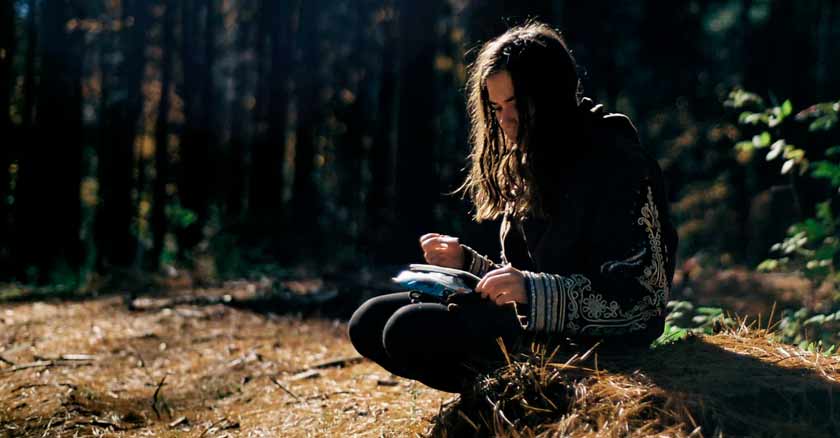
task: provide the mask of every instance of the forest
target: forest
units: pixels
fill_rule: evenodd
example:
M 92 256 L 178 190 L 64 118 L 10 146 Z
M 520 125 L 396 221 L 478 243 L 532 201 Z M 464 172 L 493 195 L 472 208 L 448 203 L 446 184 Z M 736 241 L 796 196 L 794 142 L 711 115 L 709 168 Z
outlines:
M 707 335 L 716 360 L 737 349 L 733 339 L 770 339 L 761 351 L 810 363 L 794 350 L 824 358 L 826 379 L 840 378 L 840 359 L 833 352 L 840 339 L 840 202 L 840 4 L 832 0 L 656 0 L 589 2 L 554 0 L 1 0 L 0 19 L 0 333 L 0 388 L 16 389 L 0 399 L 0 436 L 44 436 L 102 429 L 128 436 L 143 429 L 181 431 L 191 436 L 246 432 L 314 436 L 311 428 L 365 435 L 359 419 L 382 422 L 376 436 L 419 432 L 417 423 L 405 428 L 400 418 L 431 416 L 434 429 L 468 427 L 470 412 L 445 416 L 436 391 L 383 374 L 369 363 L 358 364 L 340 326 L 364 299 L 393 287 L 388 280 L 405 264 L 423 260 L 417 238 L 427 232 L 449 233 L 484 254 L 499 254 L 498 221 L 475 223 L 471 202 L 455 192 L 465 179 L 470 145 L 465 82 L 480 45 L 516 24 L 538 19 L 561 31 L 573 51 L 585 96 L 631 118 L 645 147 L 664 170 L 671 216 L 679 235 L 677 266 L 662 344 Z M 42 366 L 72 373 L 93 369 L 120 380 L 118 362 L 98 365 L 109 347 L 78 343 L 78 351 L 63 351 L 61 346 L 99 326 L 130 334 L 132 350 L 118 357 L 131 365 L 161 360 L 160 370 L 142 366 L 127 402 L 120 392 L 92 382 L 84 399 L 76 379 L 59 407 L 27 412 L 14 397 L 38 397 Z M 644 409 L 671 389 L 693 392 L 672 382 L 669 376 L 644 385 L 646 398 L 620 416 L 640 432 L 683 430 L 685 436 L 712 436 L 717 426 L 737 434 L 763 417 L 717 415 L 660 418 L 654 425 Z M 238 360 L 233 377 L 171 377 L 170 351 L 179 346 L 198 364 L 220 349 L 190 350 L 191 338 L 215 330 L 228 343 L 220 363 Z M 501 385 L 485 426 L 500 436 L 536 436 L 547 431 L 528 411 L 516 407 Z M 259 409 L 289 409 L 305 426 L 282 425 L 245 405 L 257 396 L 247 382 L 267 375 L 287 404 L 267 400 Z M 219 418 L 197 413 L 189 386 L 216 400 L 237 398 L 239 412 Z M 292 340 L 286 350 L 263 351 L 256 332 L 330 339 L 323 351 Z M 349 407 L 343 396 L 395 389 L 389 414 L 374 399 Z M 354 365 L 377 377 L 372 385 L 328 392 L 326 381 L 350 383 Z M 561 429 L 572 436 L 627 436 L 593 422 Z M 565 380 L 542 379 L 546 389 L 573 388 L 592 377 L 583 364 Z M 40 348 L 33 320 L 56 318 L 57 338 Z M 568 407 L 616 401 L 607 389 L 587 399 L 567 399 Z M 494 376 L 496 383 L 525 378 L 511 367 Z M 138 322 L 87 320 L 113 311 Z M 761 374 L 778 372 L 755 361 L 738 366 Z M 788 384 L 826 389 L 815 378 L 802 383 L 790 372 Z M 832 436 L 840 427 L 832 421 L 809 436 Z M 834 416 L 833 399 L 809 401 Z M 351 359 L 323 367 L 311 365 L 337 355 Z M 235 339 L 237 327 L 253 327 L 250 339 Z M 520 419 L 497 417 L 503 405 Z M 700 404 L 680 399 L 695 416 Z M 183 340 L 166 331 L 175 325 L 183 331 Z M 398 389 L 412 394 L 410 403 L 399 399 Z M 316 416 L 311 400 L 323 402 Z M 587 353 L 567 363 L 592 359 Z

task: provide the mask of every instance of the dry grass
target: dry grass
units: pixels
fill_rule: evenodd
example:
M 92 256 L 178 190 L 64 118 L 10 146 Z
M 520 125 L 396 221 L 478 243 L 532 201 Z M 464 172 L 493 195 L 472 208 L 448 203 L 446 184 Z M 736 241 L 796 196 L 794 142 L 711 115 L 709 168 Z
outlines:
M 474 397 L 443 402 L 451 396 L 390 375 L 370 362 L 359 360 L 346 338 L 343 322 L 258 313 L 220 305 L 177 305 L 172 308 L 130 312 L 119 298 L 106 298 L 75 302 L 44 302 L 9 304 L 0 307 L 0 437 L 93 436 L 221 437 L 232 436 L 331 437 L 335 436 L 408 437 L 423 434 L 432 420 L 433 436 L 585 437 L 840 436 L 840 403 L 835 403 L 840 375 L 840 358 L 823 356 L 772 342 L 767 332 L 743 326 L 714 336 L 692 338 L 651 351 L 632 353 L 561 350 L 512 355 L 508 365 L 478 381 Z M 312 367 L 336 359 L 349 359 L 323 367 Z M 232 291 L 209 291 L 217 295 Z
M 309 378 L 299 372 L 324 361 L 352 357 L 356 354 L 346 338 L 343 322 L 257 314 L 220 305 L 185 306 L 146 312 L 129 312 L 120 299 L 111 298 L 72 303 L 37 303 L 0 306 L 0 415 L 0 437 L 91 436 L 221 437 L 226 436 L 306 437 L 359 436 L 411 436 L 428 428 L 428 421 L 448 395 L 407 380 L 396 378 L 369 362 L 352 359 L 343 366 L 330 366 L 309 371 Z
M 840 405 L 839 401 L 840 356 L 827 357 L 773 342 L 767 331 L 742 327 L 712 336 L 695 337 L 651 351 L 632 354 L 590 351 L 586 353 L 557 350 L 554 355 L 541 351 L 519 356 L 477 384 L 475 398 L 453 404 L 441 414 L 434 436 L 569 437 L 666 437 L 770 436 L 835 437 L 840 435 Z

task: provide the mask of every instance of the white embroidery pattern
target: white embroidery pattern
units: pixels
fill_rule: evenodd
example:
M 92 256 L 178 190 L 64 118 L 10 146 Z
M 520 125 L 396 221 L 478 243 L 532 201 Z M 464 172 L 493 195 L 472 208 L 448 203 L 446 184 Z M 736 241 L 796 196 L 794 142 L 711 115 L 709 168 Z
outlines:
M 668 283 L 664 260 L 661 247 L 661 234 L 658 210 L 653 200 L 652 188 L 648 186 L 647 202 L 642 208 L 642 217 L 638 219 L 638 223 L 645 226 L 648 236 L 652 253 L 652 262 L 650 266 L 645 267 L 643 275 L 638 278 L 639 282 L 648 290 L 649 294 L 643 298 L 647 303 L 656 308 L 664 305 L 668 295 Z
M 641 208 L 641 216 L 636 222 L 645 228 L 650 246 L 651 256 L 651 263 L 643 269 L 643 274 L 636 279 L 648 292 L 639 302 L 628 311 L 623 311 L 617 301 L 608 302 L 601 293 L 593 292 L 590 279 L 578 274 L 567 276 L 539 274 L 537 278 L 547 285 L 553 283 L 560 302 L 566 304 L 565 318 L 557 329 L 564 330 L 570 334 L 592 331 L 597 333 L 637 331 L 647 328 L 646 321 L 655 316 L 660 315 L 668 294 L 669 288 L 662 249 L 661 232 L 658 210 L 653 199 L 652 189 L 649 185 L 646 202 Z M 544 326 L 538 321 L 535 328 L 539 329 Z

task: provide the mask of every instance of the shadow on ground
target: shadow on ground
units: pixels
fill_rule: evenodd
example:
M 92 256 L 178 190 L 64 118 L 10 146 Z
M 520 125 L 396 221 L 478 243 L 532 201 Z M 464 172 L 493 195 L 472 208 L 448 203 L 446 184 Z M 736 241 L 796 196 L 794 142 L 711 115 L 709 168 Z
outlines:
M 729 333 L 706 337 L 698 337 L 652 350 L 633 353 L 595 353 L 582 362 L 572 357 L 572 352 L 559 353 L 554 360 L 554 366 L 546 366 L 533 358 L 504 367 L 480 381 L 475 394 L 441 412 L 431 436 L 515 436 L 511 431 L 565 436 L 646 436 L 665 433 L 671 436 L 724 436 L 787 437 L 791 436 L 840 437 L 840 384 L 840 359 L 822 356 L 774 343 L 761 336 L 744 336 Z

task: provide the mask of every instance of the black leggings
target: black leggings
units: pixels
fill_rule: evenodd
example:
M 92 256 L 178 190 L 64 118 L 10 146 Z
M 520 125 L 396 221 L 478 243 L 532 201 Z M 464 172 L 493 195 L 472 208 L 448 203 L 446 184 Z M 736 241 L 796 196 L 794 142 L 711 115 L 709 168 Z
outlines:
M 502 337 L 509 351 L 520 341 L 524 334 L 512 306 L 498 306 L 488 300 L 474 298 L 452 309 L 439 303 L 419 302 L 412 301 L 407 291 L 374 297 L 361 305 L 353 315 L 349 323 L 349 336 L 356 350 L 362 355 L 374 361 L 393 374 L 419 381 L 433 388 L 448 392 L 464 392 L 470 388 L 478 374 L 489 370 L 503 363 L 504 357 L 495 338 Z

